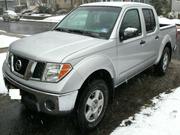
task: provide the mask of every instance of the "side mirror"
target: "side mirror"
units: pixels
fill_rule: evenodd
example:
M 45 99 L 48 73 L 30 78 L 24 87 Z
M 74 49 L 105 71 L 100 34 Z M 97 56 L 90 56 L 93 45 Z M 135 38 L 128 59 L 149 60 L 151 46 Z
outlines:
M 134 37 L 136 37 L 138 33 L 138 29 L 136 28 L 129 27 L 127 28 L 121 33 L 120 34 L 120 39 L 121 41 Z

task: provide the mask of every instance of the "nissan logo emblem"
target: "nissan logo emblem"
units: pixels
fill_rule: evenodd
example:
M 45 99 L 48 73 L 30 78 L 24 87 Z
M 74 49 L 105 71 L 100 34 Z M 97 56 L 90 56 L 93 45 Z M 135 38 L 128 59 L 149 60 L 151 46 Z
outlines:
M 18 71 L 20 71 L 22 67 L 22 63 L 21 60 L 17 60 L 15 64 L 15 69 Z

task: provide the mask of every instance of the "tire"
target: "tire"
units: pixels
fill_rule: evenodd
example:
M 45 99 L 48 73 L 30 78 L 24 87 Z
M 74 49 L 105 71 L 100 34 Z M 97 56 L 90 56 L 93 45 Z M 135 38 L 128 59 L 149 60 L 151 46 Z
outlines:
M 8 18 L 3 18 L 5 22 L 10 22 L 10 19 Z
M 7 22 L 7 20 L 4 16 L 3 18 L 4 22 Z
M 92 129 L 96 127 L 101 121 L 103 118 L 108 105 L 109 94 L 107 85 L 106 84 L 103 80 L 94 80 L 91 82 L 84 88 L 79 100 L 77 108 L 77 120 L 79 128 L 83 131 Z
M 167 70 L 168 70 L 168 66 L 171 60 L 171 53 L 169 48 L 168 47 L 165 47 L 164 51 L 163 49 L 163 53 L 159 62 L 156 66 L 155 68 L 156 70 L 155 71 L 159 74 L 157 75 L 161 75 L 161 76 L 166 74 Z

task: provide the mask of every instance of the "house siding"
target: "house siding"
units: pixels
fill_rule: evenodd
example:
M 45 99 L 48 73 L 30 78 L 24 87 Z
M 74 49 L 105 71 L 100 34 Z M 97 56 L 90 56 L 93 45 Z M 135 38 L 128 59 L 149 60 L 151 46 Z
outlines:
M 180 12 L 180 0 L 172 0 L 172 12 L 174 10 L 176 12 Z
M 16 0 L 7 0 L 7 5 L 9 10 L 14 10 L 14 6 L 16 5 Z M 5 1 L 4 0 L 0 0 L 0 8 L 3 8 L 5 11 Z

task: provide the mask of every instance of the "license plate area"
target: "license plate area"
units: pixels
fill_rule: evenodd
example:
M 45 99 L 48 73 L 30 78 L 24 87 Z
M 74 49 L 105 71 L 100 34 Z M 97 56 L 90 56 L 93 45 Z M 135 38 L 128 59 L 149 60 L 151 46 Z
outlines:
M 21 98 L 20 89 L 10 88 L 9 91 L 9 95 L 12 100 L 21 100 Z

